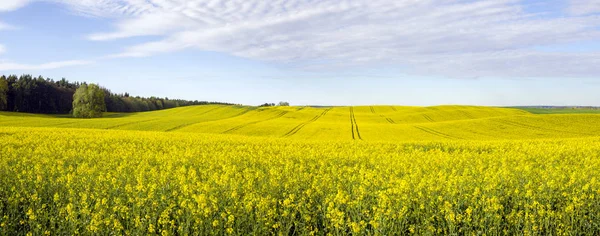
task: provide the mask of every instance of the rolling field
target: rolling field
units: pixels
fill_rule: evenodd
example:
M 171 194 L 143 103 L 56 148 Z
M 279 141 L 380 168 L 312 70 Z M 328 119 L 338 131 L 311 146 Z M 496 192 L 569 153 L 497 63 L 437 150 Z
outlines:
M 374 235 L 431 234 L 478 235 L 599 235 L 600 229 L 600 114 L 533 114 L 520 109 L 464 106 L 411 107 L 394 106 L 324 107 L 253 107 L 206 105 L 140 113 L 111 113 L 100 119 L 79 119 L 57 116 L 0 112 L 0 235 L 26 234 L 39 235 L 103 234 L 132 235 L 160 234 L 165 235 Z
M 519 109 L 463 106 L 413 107 L 385 106 L 344 107 L 315 108 L 309 107 L 274 107 L 266 108 L 210 105 L 178 108 L 152 112 L 134 113 L 111 113 L 100 119 L 77 119 L 64 116 L 37 115 L 13 113 L 0 113 L 0 127 L 45 127 L 153 131 L 225 134 L 248 136 L 259 136 L 295 139 L 338 140 L 388 141 L 449 140 L 492 140 L 589 137 L 600 135 L 600 114 L 564 114 L 536 115 Z

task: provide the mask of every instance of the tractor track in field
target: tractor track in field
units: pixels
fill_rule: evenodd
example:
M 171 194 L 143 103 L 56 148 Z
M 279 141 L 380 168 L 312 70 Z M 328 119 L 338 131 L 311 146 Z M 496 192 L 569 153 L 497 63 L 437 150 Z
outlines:
M 435 122 L 433 119 L 426 114 L 422 114 L 423 117 L 427 120 L 431 122 Z
M 203 115 L 210 112 L 221 108 L 225 108 L 227 106 L 221 106 L 211 109 L 208 110 L 197 115 Z
M 152 121 L 159 120 L 159 118 L 154 118 L 156 119 L 141 120 L 143 121 L 128 122 L 112 126 L 110 126 L 103 129 L 113 129 L 129 125 L 143 123 Z
M 461 114 L 465 115 L 468 119 L 478 119 L 469 113 L 463 110 L 458 110 Z
M 218 106 L 220 107 L 216 107 L 203 112 L 195 115 L 193 116 L 198 116 L 203 115 L 218 109 L 224 108 L 227 106 Z
M 144 120 L 141 121 L 129 122 L 121 124 L 108 127 L 104 128 L 105 129 L 113 129 L 129 125 L 137 124 L 154 121 L 161 119 L 162 118 L 156 118 L 152 119 Z M 222 108 L 225 106 L 221 106 L 219 107 L 213 108 L 198 114 L 198 115 L 202 115 L 210 112 L 220 108 Z M 166 130 L 164 131 L 167 132 L 173 130 L 179 127 L 178 125 L 178 127 Z
M 295 134 L 305 126 L 312 123 L 317 121 L 319 119 L 327 114 L 332 108 L 328 108 L 330 109 L 327 109 L 320 114 L 314 117 L 310 120 L 302 123 L 298 125 L 284 135 L 283 137 L 289 137 Z
M 396 123 L 393 119 L 383 116 L 385 115 L 380 115 L 380 116 L 388 121 L 388 123 L 392 124 L 396 124 Z
M 420 130 L 433 135 L 445 138 L 452 139 L 463 139 L 458 137 L 457 137 L 440 132 L 433 129 L 421 126 L 412 126 Z
M 206 120 L 204 121 L 200 121 L 185 123 L 175 127 L 165 130 L 165 132 L 169 132 L 177 130 L 193 125 L 206 122 L 213 121 L 215 120 Z M 244 111 L 231 117 L 226 118 L 224 119 L 228 119 L 240 116 L 252 110 L 250 109 L 248 109 Z M 218 108 L 212 109 L 200 114 L 205 114 L 213 110 L 220 108 L 219 106 Z
M 391 106 L 389 107 L 395 112 L 397 112 L 397 109 L 395 107 Z
M 199 122 L 194 122 L 182 124 L 168 129 L 164 131 L 166 132 L 170 132 L 181 129 L 185 127 L 186 127 L 196 124 L 201 123 L 206 121 L 197 121 Z
M 218 105 L 218 106 L 211 109 L 205 111 L 201 113 L 195 115 L 202 115 L 215 110 L 228 107 L 230 106 L 222 105 Z M 188 110 L 181 110 L 170 114 L 170 116 L 177 115 L 181 113 L 183 113 L 187 111 Z
M 376 114 L 376 113 L 373 106 L 370 106 L 370 109 L 371 113 Z
M 375 114 L 377 114 L 384 119 L 389 123 L 392 124 L 396 124 L 396 122 L 390 118 L 386 117 L 385 115 L 376 113 L 373 107 L 371 106 L 370 108 L 372 113 Z
M 362 139 L 356 120 L 353 107 L 350 107 L 350 118 L 351 124 L 352 136 L 353 140 L 356 140 L 358 138 L 359 140 L 363 140 Z
M 250 122 L 240 125 L 234 127 L 222 132 L 224 134 L 236 131 L 247 126 L 255 124 L 272 120 L 282 117 L 288 113 L 290 112 L 288 111 L 282 111 L 275 116 L 267 119 Z
M 496 120 L 497 122 L 502 124 L 509 125 L 522 128 L 531 129 L 535 129 L 545 131 L 574 134 L 581 135 L 588 135 L 595 136 L 595 134 L 582 133 L 576 132 L 567 131 L 552 129 L 541 127 L 525 124 L 520 123 L 512 121 L 504 120 Z
M 166 130 L 163 132 L 169 132 L 181 129 L 185 127 L 193 125 L 199 123 L 206 122 L 204 121 L 199 121 L 195 122 L 191 122 L 182 124 Z M 203 115 L 212 111 L 222 108 L 226 107 L 224 106 L 220 106 L 212 109 L 210 109 L 199 114 L 198 115 L 198 116 Z

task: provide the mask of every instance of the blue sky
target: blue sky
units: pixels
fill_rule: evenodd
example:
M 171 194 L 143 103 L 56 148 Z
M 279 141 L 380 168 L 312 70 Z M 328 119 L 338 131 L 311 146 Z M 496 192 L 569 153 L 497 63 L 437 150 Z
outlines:
M 28 74 L 98 83 L 116 92 L 128 92 L 134 95 L 231 102 L 253 105 L 269 102 L 287 101 L 295 105 L 360 105 L 383 104 L 421 105 L 456 104 L 485 105 L 600 105 L 600 10 L 600 0 L 527 1 L 511 0 L 448 0 L 393 1 L 389 0 L 127 0 L 0 0 L 0 74 Z

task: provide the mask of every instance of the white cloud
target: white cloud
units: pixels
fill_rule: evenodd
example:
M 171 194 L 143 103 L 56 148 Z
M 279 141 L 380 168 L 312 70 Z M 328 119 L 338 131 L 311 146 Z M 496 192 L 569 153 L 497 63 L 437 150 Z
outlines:
M 11 29 L 13 28 L 9 25 L 5 24 L 1 22 L 0 23 L 0 31 L 2 30 Z M 6 47 L 4 45 L 0 44 L 0 54 L 2 54 L 6 51 Z
M 9 25 L 2 22 L 0 22 L 0 30 L 12 29 L 10 28 L 13 28 Z
M 600 13 L 600 1 L 596 0 L 570 0 L 570 5 L 569 9 L 568 9 L 571 14 L 580 15 L 590 14 L 595 13 Z
M 126 0 L 122 1 L 107 1 L 104 7 L 94 9 L 112 9 L 104 14 L 111 15 L 120 12 L 122 17 L 114 32 L 93 34 L 89 37 L 94 40 L 107 40 L 146 35 L 162 35 L 163 39 L 129 47 L 113 57 L 138 57 L 189 49 L 223 52 L 241 57 L 292 64 L 317 64 L 340 66 L 351 66 L 376 63 L 385 63 L 404 67 L 415 73 L 436 73 L 452 76 L 568 76 L 572 75 L 593 76 L 599 73 L 600 69 L 589 69 L 591 63 L 597 61 L 598 54 L 549 54 L 530 50 L 535 46 L 577 42 L 600 39 L 600 34 L 597 29 L 600 25 L 599 17 L 591 15 L 556 18 L 544 18 L 525 12 L 518 0 L 500 0 L 478 1 L 456 0 L 446 1 L 424 0 L 389 1 L 385 0 L 342 0 L 300 1 L 222 0 L 200 1 L 153 0 L 151 6 L 145 1 Z M 550 69 L 543 68 L 543 64 L 554 65 L 563 58 L 580 63 L 564 63 L 562 67 Z M 571 0 L 587 7 L 598 5 L 596 1 Z M 87 10 L 88 14 L 103 15 L 96 11 Z M 512 65 L 519 61 L 519 67 L 503 65 Z
M 158 2 L 161 0 L 46 0 L 64 4 L 70 8 L 75 13 L 83 15 L 99 17 L 112 17 L 135 16 L 146 12 L 158 6 L 153 2 Z
M 84 65 L 94 63 L 91 61 L 77 60 L 59 61 L 40 64 L 23 64 L 19 63 L 7 62 L 4 60 L 0 60 L 0 71 L 7 71 L 30 70 L 45 70 L 54 69 L 73 66 Z M 14 11 L 36 0 L 0 0 L 0 12 Z M 0 30 L 14 29 L 16 27 L 0 22 Z M 6 49 L 4 45 L 0 44 L 0 54 L 4 53 Z M 81 2 L 94 2 L 89 0 L 85 0 Z M 101 0 L 101 1 L 108 2 L 108 1 Z
M 30 70 L 44 70 L 55 69 L 65 67 L 76 66 L 81 65 L 85 65 L 93 63 L 92 61 L 74 60 L 69 61 L 64 61 L 52 62 L 41 64 L 34 64 L 36 65 L 28 64 L 23 64 L 3 62 L 0 62 L 0 71 L 7 71 Z
M 25 5 L 29 2 L 31 1 L 27 0 L 1 0 L 0 3 L 0 12 L 7 11 L 12 11 L 24 6 Z
M 563 77 L 567 78 L 584 77 L 594 77 L 599 71 L 597 66 L 600 62 L 600 52 L 580 53 L 569 53 L 541 52 L 529 50 L 511 50 L 490 53 L 486 52 L 455 55 L 439 55 L 416 58 L 412 61 L 408 61 L 407 64 L 417 65 L 414 72 L 422 74 L 427 73 L 441 74 L 454 77 L 464 77 L 468 76 L 469 78 L 489 76 L 499 74 L 508 77 Z
M 140 57 L 190 49 L 222 52 L 241 57 L 292 65 L 309 66 L 313 68 L 344 67 L 361 65 L 382 64 L 405 68 L 407 72 L 469 77 L 488 76 L 598 76 L 600 68 L 593 66 L 598 60 L 598 53 L 549 53 L 532 50 L 538 46 L 548 46 L 600 40 L 600 17 L 591 13 L 600 12 L 600 3 L 596 0 L 571 0 L 566 10 L 573 15 L 558 17 L 549 17 L 556 14 L 527 13 L 521 0 L 446 0 L 257 0 L 48 0 L 64 4 L 77 14 L 99 17 L 109 17 L 117 21 L 113 32 L 98 32 L 87 36 L 90 40 L 101 41 L 140 36 L 159 36 L 158 40 L 131 46 L 110 57 Z M 570 62 L 560 63 L 562 59 Z
M 117 25 L 118 31 L 110 33 L 100 33 L 94 34 L 89 37 L 92 40 L 109 40 L 136 36 L 149 35 L 161 35 L 177 31 L 178 29 L 189 28 L 197 25 L 191 19 L 180 14 L 165 12 L 153 14 L 145 14 L 139 17 L 125 20 Z
M 7 11 L 12 11 L 17 9 L 25 5 L 30 1 L 28 0 L 0 0 L 0 13 Z M 14 29 L 16 28 L 12 26 L 1 21 L 0 22 L 0 31 L 5 30 L 9 30 Z M 0 44 L 0 54 L 2 54 L 6 51 L 6 47 L 4 45 Z M 0 40 L 2 39 L 0 36 Z

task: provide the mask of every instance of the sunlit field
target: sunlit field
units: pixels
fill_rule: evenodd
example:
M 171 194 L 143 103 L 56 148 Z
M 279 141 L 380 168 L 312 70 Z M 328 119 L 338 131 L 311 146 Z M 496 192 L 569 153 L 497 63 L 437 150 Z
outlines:
M 62 115 L 57 116 L 20 113 L 0 112 L 0 127 L 41 127 L 152 131 L 219 134 L 231 135 L 268 137 L 290 139 L 340 141 L 356 140 L 365 141 L 489 140 L 570 138 L 600 136 L 600 114 L 533 114 L 523 110 L 507 108 L 464 106 L 408 107 L 394 106 L 332 107 L 261 107 L 207 105 L 177 108 L 150 112 L 132 113 L 108 113 L 101 119 L 77 119 Z
M 0 234 L 65 235 L 79 234 L 180 235 L 232 234 L 237 235 L 383 235 L 422 234 L 489 235 L 599 235 L 600 228 L 600 114 L 534 114 L 520 109 L 465 106 L 409 107 L 395 106 L 327 107 L 258 107 L 206 105 L 139 113 L 108 113 L 101 119 L 79 119 L 58 116 L 0 112 Z

